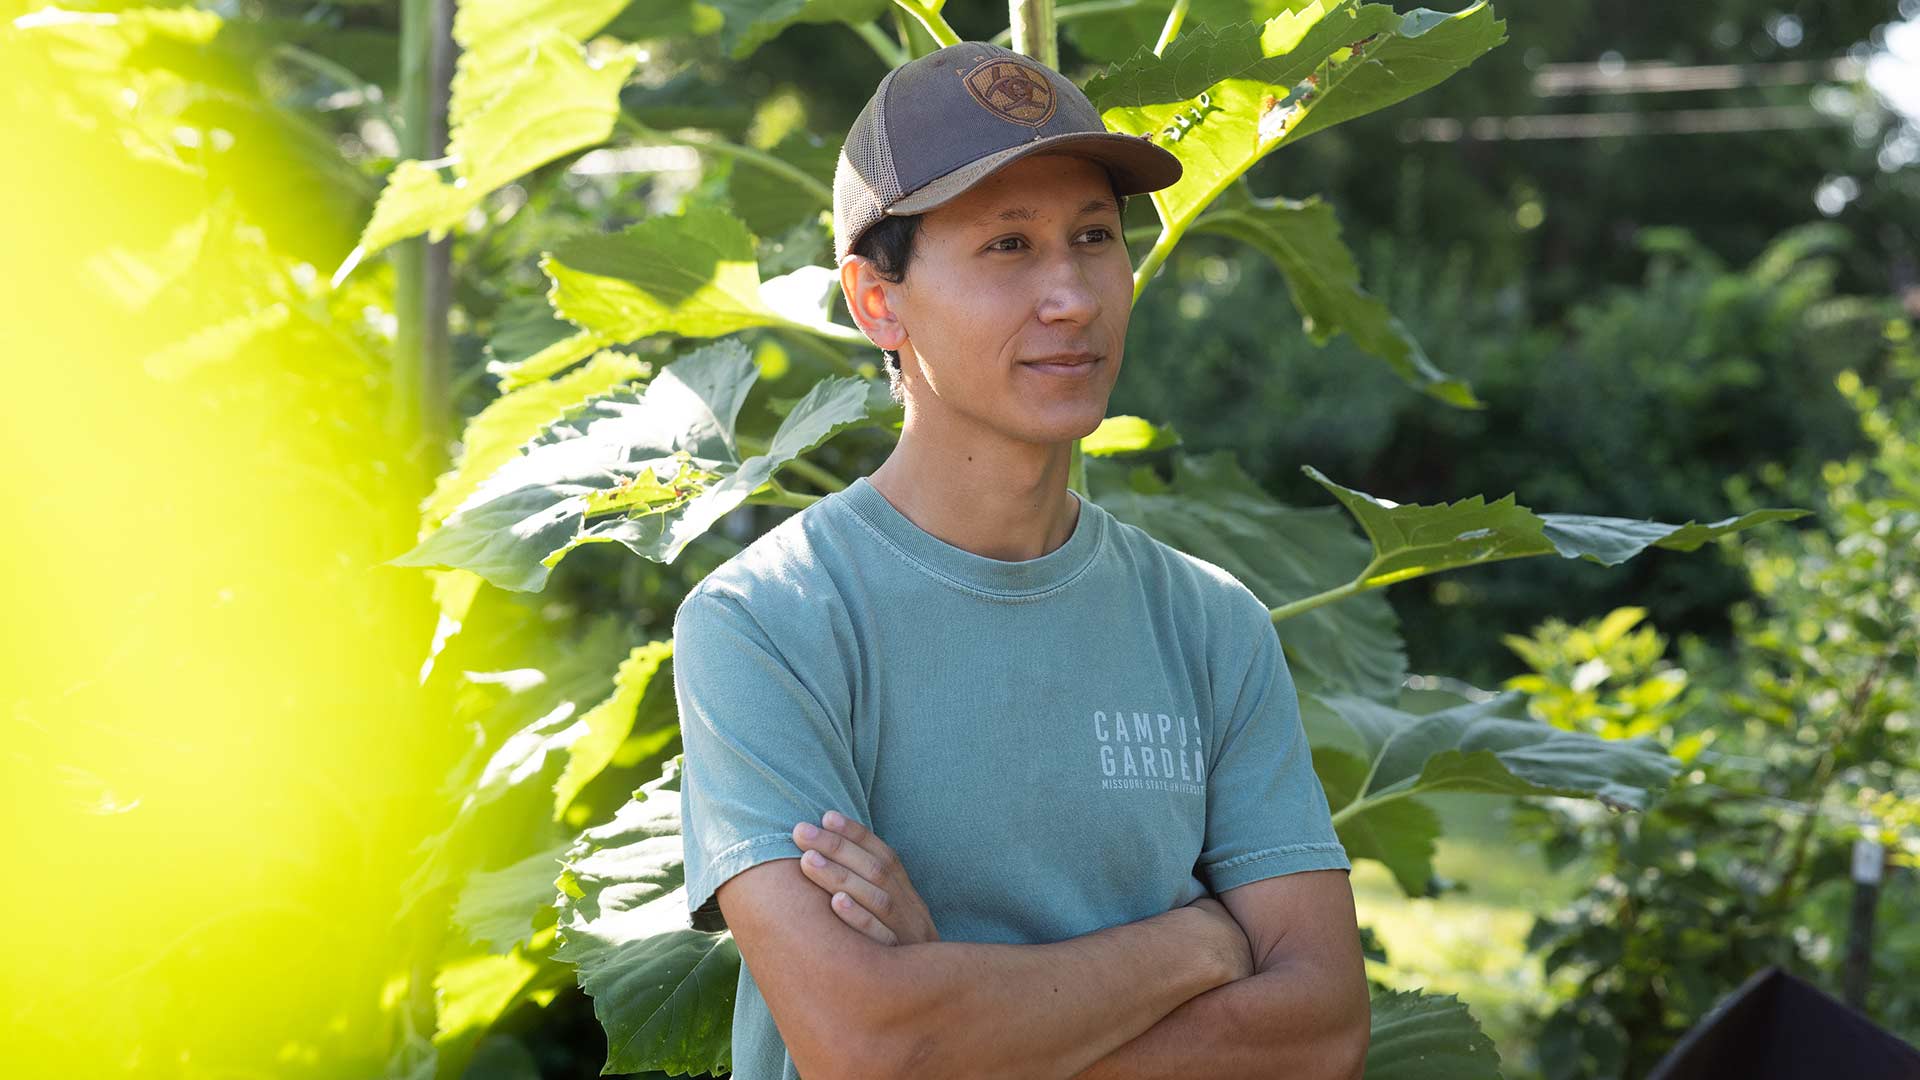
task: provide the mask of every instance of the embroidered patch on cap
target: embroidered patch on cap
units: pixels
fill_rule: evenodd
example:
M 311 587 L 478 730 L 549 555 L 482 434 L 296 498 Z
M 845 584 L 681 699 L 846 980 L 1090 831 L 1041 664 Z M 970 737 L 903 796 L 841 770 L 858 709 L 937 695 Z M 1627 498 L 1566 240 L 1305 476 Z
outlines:
M 963 79 L 971 96 L 985 108 L 1009 121 L 1038 128 L 1054 114 L 1056 103 L 1054 88 L 1044 75 L 1027 64 L 1001 57 L 991 57 L 980 62 L 964 74 Z

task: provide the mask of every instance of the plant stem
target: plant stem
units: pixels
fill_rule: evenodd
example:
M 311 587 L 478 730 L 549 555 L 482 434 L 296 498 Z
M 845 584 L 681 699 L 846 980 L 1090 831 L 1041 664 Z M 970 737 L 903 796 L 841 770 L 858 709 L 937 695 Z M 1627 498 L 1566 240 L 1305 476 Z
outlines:
M 626 113 L 620 113 L 620 124 L 637 137 L 652 142 L 693 147 L 711 153 L 745 160 L 791 181 L 822 205 L 831 206 L 833 198 L 831 187 L 788 162 L 762 150 L 738 144 L 702 133 L 669 133 L 648 127 Z
M 1164 225 L 1153 246 L 1134 273 L 1134 300 L 1136 304 L 1148 283 L 1179 241 L 1185 227 L 1169 223 Z M 1163 211 L 1162 216 L 1164 222 L 1165 216 Z
M 961 39 L 939 13 L 943 0 L 932 0 L 928 3 L 921 3 L 916 0 L 894 0 L 895 4 L 918 21 L 938 43 L 942 47 L 958 44 Z
M 785 506 L 803 510 L 822 497 L 793 492 L 785 488 L 776 481 L 770 479 L 765 487 L 751 495 L 745 500 L 746 504 Z
M 803 457 L 796 457 L 780 465 L 780 470 L 790 470 L 804 477 L 816 485 L 830 492 L 845 490 L 847 483 L 829 470 Z
M 1189 4 L 1189 0 L 1175 0 L 1159 38 L 1153 49 L 1153 54 L 1159 57 L 1177 34 L 1183 23 Z
M 1052 0 L 1009 0 L 1011 50 L 1031 57 L 1052 68 L 1058 68 L 1057 30 Z
M 1366 591 L 1367 587 L 1362 583 L 1367 579 L 1364 573 L 1347 584 L 1285 604 L 1271 610 L 1271 619 L 1275 623 L 1297 616 L 1329 603 Z
M 906 49 L 897 42 L 889 38 L 876 22 L 869 21 L 852 25 L 854 30 L 874 51 L 889 68 L 897 67 L 909 61 Z
M 817 332 L 814 328 L 799 324 L 782 323 L 773 329 L 808 349 L 817 353 L 840 371 L 847 374 L 858 374 L 857 367 L 851 359 L 827 343 L 828 339 L 871 347 L 871 342 L 861 336 L 858 341 L 833 337 Z
M 1056 8 L 1054 14 L 1056 24 L 1072 19 L 1108 12 L 1128 9 L 1139 6 L 1144 0 L 1088 0 L 1088 2 L 1064 5 Z M 1009 48 L 1012 31 L 1011 26 L 989 38 L 990 43 Z

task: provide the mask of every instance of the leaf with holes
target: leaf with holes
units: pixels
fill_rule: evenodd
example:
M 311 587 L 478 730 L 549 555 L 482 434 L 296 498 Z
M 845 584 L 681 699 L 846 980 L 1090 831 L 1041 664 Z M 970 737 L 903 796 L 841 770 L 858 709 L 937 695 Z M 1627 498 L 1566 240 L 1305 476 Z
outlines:
M 698 349 L 664 368 L 642 391 L 620 390 L 596 397 L 542 433 L 478 487 L 431 536 L 388 564 L 468 569 L 501 588 L 537 592 L 564 554 L 585 543 L 616 542 L 649 559 L 670 563 L 694 539 L 772 479 L 778 467 L 867 417 L 869 381 L 848 375 L 824 378 L 784 417 L 766 452 L 742 459 L 736 440 L 738 413 L 759 372 L 743 344 L 729 338 Z

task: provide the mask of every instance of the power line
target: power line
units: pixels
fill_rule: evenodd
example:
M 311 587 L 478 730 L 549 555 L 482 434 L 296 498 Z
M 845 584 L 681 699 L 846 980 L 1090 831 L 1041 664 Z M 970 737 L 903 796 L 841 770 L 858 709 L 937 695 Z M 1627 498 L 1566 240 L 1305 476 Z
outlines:
M 1831 116 L 1809 106 L 1797 105 L 1579 114 L 1541 114 L 1463 119 L 1438 117 L 1410 121 L 1400 127 L 1400 141 L 1450 142 L 1465 139 L 1484 141 L 1626 137 L 1651 134 L 1702 134 L 1804 129 L 1848 124 L 1847 118 Z
M 1863 64 L 1844 57 L 1828 61 L 1795 61 L 1763 64 L 1691 65 L 1685 66 L 1662 62 L 1587 62 L 1542 65 L 1533 77 L 1533 94 L 1542 97 L 1567 96 L 1582 93 L 1652 93 L 1714 90 L 1763 85 L 1797 85 L 1826 81 L 1852 82 L 1864 74 Z

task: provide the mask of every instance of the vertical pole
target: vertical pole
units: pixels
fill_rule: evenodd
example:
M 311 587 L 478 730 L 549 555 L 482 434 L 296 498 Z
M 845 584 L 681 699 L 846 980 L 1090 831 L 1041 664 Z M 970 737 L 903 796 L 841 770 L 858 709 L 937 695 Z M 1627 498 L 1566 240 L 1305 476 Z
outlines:
M 449 425 L 451 355 L 447 316 L 451 301 L 450 236 L 430 245 L 422 235 L 394 247 L 396 334 L 388 424 L 391 432 L 410 448 L 409 458 L 430 476 L 445 467 Z M 446 151 L 448 105 L 454 60 L 452 35 L 453 0 L 403 0 L 401 11 L 400 157 L 428 162 L 442 157 Z
M 1843 974 L 1843 997 L 1847 1004 L 1863 1011 L 1871 972 L 1873 925 L 1885 867 L 1886 849 L 1873 838 L 1863 837 L 1855 841 L 1852 862 L 1852 878 L 1855 885 Z
M 1053 0 L 1010 0 L 1011 49 L 1035 59 L 1049 67 L 1058 69 L 1058 51 Z
M 407 460 L 427 479 L 446 468 L 451 409 L 448 313 L 451 301 L 451 236 L 430 245 L 422 234 L 394 247 L 396 331 L 388 421 L 390 431 L 408 451 Z M 445 155 L 448 137 L 448 112 L 455 48 L 451 33 L 455 0 L 402 0 L 400 50 L 400 157 L 430 162 Z M 447 915 L 440 895 L 420 904 L 408 926 L 409 989 L 405 1007 L 407 1033 L 430 1040 L 438 1025 L 435 986 Z

